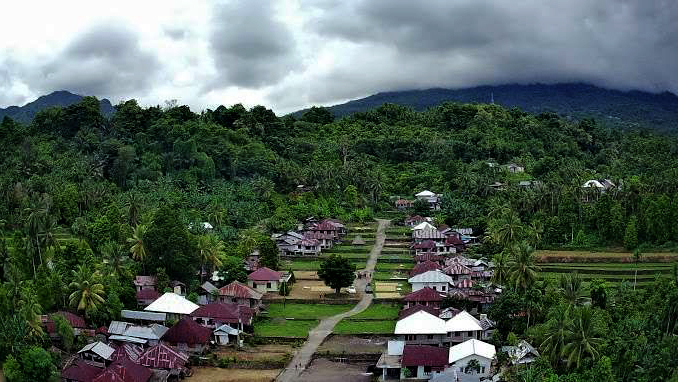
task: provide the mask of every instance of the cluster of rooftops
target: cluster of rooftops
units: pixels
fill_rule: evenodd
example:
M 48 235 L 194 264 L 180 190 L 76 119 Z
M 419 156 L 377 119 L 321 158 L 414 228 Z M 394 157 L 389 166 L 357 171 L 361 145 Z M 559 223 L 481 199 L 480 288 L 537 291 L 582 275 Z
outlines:
M 297 230 L 284 233 L 273 234 L 271 238 L 275 241 L 278 248 L 282 256 L 318 256 L 322 250 L 332 248 L 334 244 L 340 241 L 346 234 L 347 230 L 343 223 L 336 219 L 330 219 L 318 220 L 314 218 L 308 218 L 304 224 L 300 224 Z

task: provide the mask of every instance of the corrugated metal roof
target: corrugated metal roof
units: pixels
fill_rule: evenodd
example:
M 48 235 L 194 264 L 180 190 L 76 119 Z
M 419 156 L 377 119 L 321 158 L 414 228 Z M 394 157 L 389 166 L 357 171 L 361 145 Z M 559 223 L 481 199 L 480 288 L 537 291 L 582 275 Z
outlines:
M 162 322 L 166 321 L 166 313 L 147 312 L 143 311 L 121 310 L 121 317 L 124 318 L 141 320 Z
M 141 344 L 145 344 L 149 341 L 146 339 L 129 336 L 123 335 L 111 335 L 108 340 L 113 340 Z
M 175 293 L 168 292 L 164 294 L 143 310 L 154 312 L 159 312 L 181 314 L 189 314 L 198 308 L 198 305 Z
M 437 282 L 448 283 L 452 283 L 453 279 L 439 270 L 432 270 L 417 275 L 412 277 L 407 281 L 410 283 L 424 283 L 431 282 L 435 283 Z
M 112 335 L 121 335 L 125 333 L 125 331 L 133 324 L 129 323 L 120 321 L 111 321 L 111 322 L 108 328 L 108 333 Z
M 445 325 L 445 321 L 425 311 L 419 311 L 396 322 L 394 334 L 398 335 L 403 334 L 403 335 L 412 334 L 446 334 Z
M 115 349 L 106 344 L 99 341 L 97 342 L 91 343 L 84 346 L 78 353 L 87 352 L 91 351 L 96 354 L 105 359 L 109 360 Z
M 487 359 L 492 360 L 497 352 L 493 345 L 475 339 L 471 339 L 459 344 L 451 347 L 449 351 L 449 363 L 451 364 L 457 361 L 472 355 L 476 355 Z

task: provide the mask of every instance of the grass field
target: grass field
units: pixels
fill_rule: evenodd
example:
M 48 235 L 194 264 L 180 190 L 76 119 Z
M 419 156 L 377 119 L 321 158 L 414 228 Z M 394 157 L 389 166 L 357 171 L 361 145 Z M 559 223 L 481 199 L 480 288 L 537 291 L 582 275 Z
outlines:
M 318 325 L 318 320 L 303 320 L 299 321 L 279 319 L 275 319 L 271 320 L 266 320 L 255 323 L 254 330 L 255 335 L 267 337 L 286 337 L 305 338 L 308 336 L 308 332 L 313 328 Z
M 275 304 L 270 304 L 268 308 L 268 315 L 273 318 L 275 317 L 304 319 L 318 319 L 331 316 L 350 310 L 353 306 L 349 304 L 343 305 L 310 304 L 287 304 L 277 303 Z
M 368 319 L 375 320 L 381 320 L 396 319 L 400 310 L 400 306 L 395 305 L 379 304 L 373 304 L 362 312 L 349 318 L 352 320 Z
M 539 262 L 548 263 L 566 263 L 573 262 L 596 263 L 634 263 L 633 253 L 621 251 L 602 251 L 598 252 L 588 251 L 543 250 L 537 250 L 535 254 Z M 678 253 L 666 252 L 648 252 L 642 254 L 641 262 L 671 262 L 678 261 Z
M 320 258 L 315 260 L 300 260 L 284 261 L 282 267 L 284 269 L 288 269 L 290 268 L 295 271 L 297 270 L 302 271 L 309 271 L 318 270 L 321 262 Z M 366 262 L 364 261 L 357 261 L 353 258 L 351 258 L 352 262 L 356 265 L 356 269 L 361 269 L 365 268 Z M 364 256 L 360 258 L 365 258 Z
M 334 333 L 339 334 L 393 334 L 395 327 L 395 320 L 369 320 L 365 321 L 347 320 L 346 319 L 339 322 L 334 329 Z

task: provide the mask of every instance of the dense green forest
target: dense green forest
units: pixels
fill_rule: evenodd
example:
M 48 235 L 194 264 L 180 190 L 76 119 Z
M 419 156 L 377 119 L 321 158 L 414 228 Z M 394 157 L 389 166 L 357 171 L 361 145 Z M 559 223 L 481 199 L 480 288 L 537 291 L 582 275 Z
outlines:
M 324 108 L 312 108 L 300 117 L 279 117 L 264 107 L 223 106 L 197 114 L 185 106 L 141 107 L 133 100 L 120 103 L 111 119 L 100 115 L 98 99 L 86 97 L 79 104 L 40 111 L 29 125 L 4 118 L 0 126 L 0 217 L 2 221 L 0 311 L 0 358 L 19 353 L 24 360 L 42 357 L 36 346 L 46 346 L 37 315 L 63 309 L 81 312 L 93 325 L 105 325 L 125 307 L 136 308 L 132 278 L 138 274 L 158 273 L 160 286 L 174 279 L 186 282 L 194 292 L 199 284 L 198 269 L 220 269 L 231 279 L 243 279 L 241 258 L 256 247 L 271 252 L 270 233 L 291 228 L 308 216 L 341 218 L 345 221 L 364 220 L 392 209 L 394 199 L 427 189 L 444 194 L 442 209 L 433 215 L 437 222 L 473 228 L 476 233 L 503 239 L 484 242 L 475 255 L 492 257 L 525 235 L 536 248 L 587 248 L 621 246 L 642 251 L 674 248 L 678 233 L 678 140 L 673 136 L 643 131 L 616 131 L 588 119 L 573 123 L 550 113 L 535 115 L 497 105 L 448 103 L 420 112 L 392 104 L 337 120 Z M 502 296 L 493 315 L 500 320 L 501 335 L 517 334 L 543 339 L 551 327 L 588 323 L 597 339 L 595 357 L 582 350 L 581 362 L 548 362 L 537 371 L 551 380 L 591 380 L 585 371 L 592 368 L 611 375 L 609 380 L 640 381 L 668 380 L 678 365 L 678 305 L 677 276 L 645 291 L 620 288 L 612 293 L 602 288 L 593 308 L 578 308 L 565 317 L 557 310 L 563 301 L 548 282 L 529 280 Z M 589 195 L 581 186 L 586 180 L 608 178 L 617 185 L 603 194 Z M 522 164 L 527 171 L 516 175 L 488 162 Z M 215 229 L 206 233 L 200 222 L 210 222 Z M 527 188 L 518 184 L 526 180 L 539 180 Z M 528 311 L 529 316 L 515 319 L 514 313 Z M 497 181 L 505 185 L 499 189 L 488 187 Z M 12 367 L 22 368 L 13 356 Z

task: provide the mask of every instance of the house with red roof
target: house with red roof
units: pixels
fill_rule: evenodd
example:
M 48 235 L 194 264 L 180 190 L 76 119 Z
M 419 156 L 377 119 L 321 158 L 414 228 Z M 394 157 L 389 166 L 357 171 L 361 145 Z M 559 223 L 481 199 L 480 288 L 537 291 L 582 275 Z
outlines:
M 207 328 L 215 329 L 225 324 L 231 324 L 235 327 L 240 328 L 244 326 L 251 326 L 254 312 L 251 308 L 235 304 L 226 304 L 218 302 L 214 302 L 202 306 L 195 311 L 191 313 L 191 317 L 199 324 Z
M 80 316 L 76 314 L 70 312 L 64 311 L 58 311 L 52 315 L 58 315 L 66 319 L 70 325 L 73 329 L 76 336 L 80 335 L 83 330 L 88 329 L 85 320 Z M 42 315 L 40 317 L 42 326 L 44 327 L 46 332 L 52 337 L 58 337 L 53 320 L 52 321 L 51 315 Z
M 460 263 L 456 262 L 448 266 L 443 269 L 443 272 L 451 277 L 454 282 L 465 280 L 469 280 L 470 281 L 472 273 L 472 269 Z
M 256 311 L 258 311 L 262 305 L 261 301 L 263 293 L 257 291 L 244 284 L 237 281 L 235 281 L 217 290 L 219 295 L 218 301 L 224 303 L 235 304 L 251 308 Z
M 262 293 L 271 292 L 278 292 L 280 283 L 289 281 L 290 275 L 282 275 L 284 274 L 266 267 L 261 267 L 256 271 L 251 273 L 248 277 L 248 285 L 252 288 Z
M 103 372 L 103 369 L 92 365 L 79 358 L 74 358 L 70 363 L 65 366 L 61 373 L 62 382 L 90 382 L 100 374 Z
M 440 269 L 444 268 L 438 263 L 430 261 L 425 261 L 427 262 L 420 263 L 416 265 L 415 266 L 410 272 L 410 277 L 411 277 L 433 270 Z
M 422 263 L 427 261 L 431 261 L 437 263 L 441 265 L 444 265 L 445 257 L 437 254 L 429 253 L 424 253 L 426 254 L 416 255 L 415 257 L 415 261 L 418 265 L 418 263 Z
M 333 247 L 335 236 L 318 231 L 306 231 L 303 235 L 304 239 L 311 240 L 316 240 L 319 242 L 321 250 L 324 249 L 329 249 Z
M 401 211 L 414 208 L 414 200 L 403 199 L 399 199 L 395 201 L 395 207 L 399 210 Z
M 406 374 L 405 370 L 409 370 L 409 374 L 412 378 L 423 379 L 429 379 L 435 375 L 443 372 L 448 366 L 449 352 L 449 348 L 443 347 L 424 345 L 415 345 L 405 344 L 401 360 L 402 369 L 401 370 L 401 378 L 405 378 Z
M 162 342 L 176 347 L 182 351 L 201 353 L 204 351 L 208 344 L 212 331 L 207 328 L 202 326 L 189 317 L 185 317 L 167 331 L 161 338 Z
M 152 371 L 147 367 L 137 364 L 126 358 L 119 359 L 113 363 L 102 373 L 92 380 L 92 382 L 146 382 L 152 377 Z
M 402 309 L 399 313 L 398 318 L 400 320 L 420 311 L 423 311 L 435 316 L 438 316 L 440 313 L 440 309 L 434 306 L 415 305 L 411 305 L 410 307 Z
M 157 290 L 153 289 L 142 289 L 136 291 L 136 295 L 137 303 L 139 307 L 145 307 L 149 305 L 159 298 L 161 294 Z
M 409 308 L 416 305 L 428 306 L 438 308 L 440 307 L 440 303 L 443 299 L 440 293 L 428 287 L 425 287 L 414 292 L 410 293 L 403 298 L 405 304 L 404 308 Z
M 175 375 L 185 374 L 185 366 L 189 358 L 187 354 L 172 347 L 161 343 L 146 350 L 141 356 L 138 361 L 139 364 L 150 368 L 156 369 L 173 370 Z
M 319 223 L 314 224 L 309 227 L 309 231 L 315 232 L 319 232 L 330 236 L 334 240 L 339 239 L 339 227 L 331 221 L 324 220 Z
M 414 255 L 417 256 L 425 254 L 430 254 L 437 253 L 436 243 L 431 240 L 424 240 L 426 241 L 417 242 L 412 245 L 411 248 L 414 252 Z

